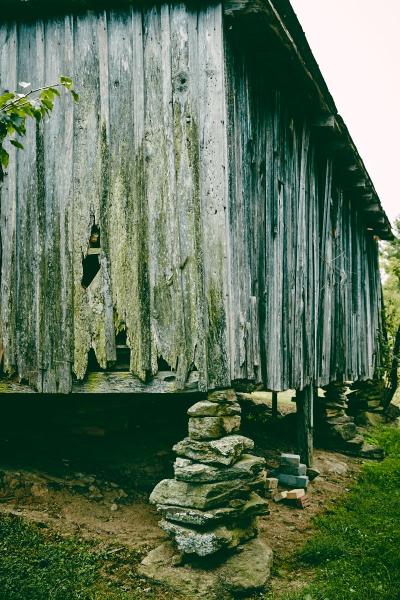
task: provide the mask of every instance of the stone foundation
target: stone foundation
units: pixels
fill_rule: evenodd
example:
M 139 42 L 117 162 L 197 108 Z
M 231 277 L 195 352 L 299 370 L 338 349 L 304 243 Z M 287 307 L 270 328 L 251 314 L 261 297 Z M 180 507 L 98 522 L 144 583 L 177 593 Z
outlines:
M 356 397 L 351 394 L 346 395 L 347 387 L 345 384 L 333 382 L 324 388 L 325 398 L 318 398 L 315 411 L 316 431 L 320 441 L 324 445 L 350 454 L 357 455 L 367 458 L 380 459 L 384 458 L 384 451 L 380 448 L 366 444 L 362 432 L 358 427 L 359 425 L 378 424 L 376 423 L 363 421 L 355 409 L 355 406 L 360 406 Z M 374 407 L 377 402 L 375 394 L 373 399 Z
M 321 441 L 326 445 L 333 447 L 338 450 L 347 450 L 356 454 L 361 450 L 364 440 L 358 431 L 353 417 L 347 414 L 347 400 L 346 396 L 347 386 L 341 383 L 332 382 L 324 388 L 325 398 L 318 397 L 315 409 L 316 432 Z
M 257 532 L 257 516 L 268 514 L 268 505 L 264 498 L 266 485 L 265 459 L 250 454 L 255 444 L 252 440 L 239 434 L 240 426 L 240 407 L 232 390 L 209 393 L 206 401 L 198 402 L 188 410 L 189 422 L 189 435 L 173 447 L 177 457 L 174 464 L 174 479 L 165 479 L 156 486 L 150 496 L 150 502 L 156 505 L 162 517 L 160 525 L 172 540 L 169 551 L 155 550 L 143 562 L 143 573 L 154 577 L 153 566 L 163 557 L 164 570 L 179 569 L 177 562 L 185 565 L 191 575 L 196 579 L 194 565 L 201 569 L 202 560 L 215 559 L 219 575 L 215 577 L 220 581 L 225 559 L 237 569 L 250 551 L 247 544 L 253 539 L 252 548 L 265 548 L 261 552 L 264 562 L 270 564 L 272 552 L 260 542 L 255 543 Z M 269 574 L 269 566 L 255 585 L 249 573 L 249 589 L 263 585 Z M 171 548 L 174 549 L 172 562 Z M 160 572 L 156 578 L 160 579 Z
M 348 405 L 348 413 L 354 417 L 356 424 L 360 426 L 377 425 L 385 422 L 384 411 L 384 398 L 385 390 L 382 382 L 373 380 L 358 382 L 354 382 L 351 387 L 351 392 L 347 395 Z
M 188 600 L 230 600 L 234 597 L 242 597 L 252 591 L 264 588 L 269 578 L 272 564 L 272 550 L 259 539 L 255 538 L 246 544 L 238 551 L 214 559 L 212 565 L 201 561 L 194 560 L 186 564 L 177 564 L 180 560 L 173 542 L 165 542 L 150 552 L 139 567 L 139 573 L 179 591 Z

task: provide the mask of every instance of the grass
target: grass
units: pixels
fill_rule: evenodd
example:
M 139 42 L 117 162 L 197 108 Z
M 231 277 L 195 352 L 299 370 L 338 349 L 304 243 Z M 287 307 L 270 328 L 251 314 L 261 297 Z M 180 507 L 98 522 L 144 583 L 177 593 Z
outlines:
M 0 516 L 0 600 L 137 600 L 145 598 L 150 600 L 170 597 L 166 590 L 150 584 L 137 575 L 135 568 L 141 557 L 138 553 L 110 547 L 104 548 L 93 542 L 84 541 L 78 538 L 65 538 L 33 524 L 28 523 L 16 516 Z
M 265 600 L 400 600 L 400 430 L 387 428 L 377 431 L 371 441 L 384 446 L 388 457 L 381 463 L 365 463 L 360 478 L 341 503 L 327 508 L 325 514 L 315 520 L 316 533 L 293 558 L 290 564 L 278 565 L 276 574 L 289 578 L 291 569 L 303 570 L 305 581 L 313 581 L 299 592 L 263 596 Z M 164 600 L 176 598 L 174 594 L 141 578 L 137 573 L 136 568 L 142 557 L 141 553 L 103 545 L 99 542 L 63 537 L 38 524 L 27 523 L 17 516 L 0 516 L 0 600 L 144 600 Z
M 314 537 L 309 540 L 293 560 L 293 566 L 308 570 L 307 581 L 311 572 L 314 576 L 313 583 L 296 593 L 276 596 L 268 595 L 265 600 L 400 600 L 400 430 L 385 428 L 377 431 L 371 441 L 384 447 L 388 456 L 382 463 L 366 463 L 363 468 L 360 479 L 342 502 L 328 510 L 324 515 L 316 519 L 315 524 L 317 531 Z

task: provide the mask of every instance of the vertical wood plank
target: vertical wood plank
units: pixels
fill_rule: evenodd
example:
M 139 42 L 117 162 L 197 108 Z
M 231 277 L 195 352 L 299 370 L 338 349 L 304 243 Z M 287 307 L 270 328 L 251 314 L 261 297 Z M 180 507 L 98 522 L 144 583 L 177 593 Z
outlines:
M 230 242 L 229 237 L 227 196 L 225 171 L 226 167 L 226 150 L 224 97 L 223 40 L 222 6 L 217 4 L 200 10 L 198 23 L 199 51 L 199 92 L 200 177 L 201 185 L 203 236 L 204 291 L 207 307 L 206 337 L 207 343 L 207 371 L 209 387 L 223 387 L 230 385 L 230 337 L 228 313 L 229 307 L 227 276 L 227 248 Z
M 310 384 L 301 390 L 296 390 L 297 422 L 298 451 L 301 458 L 301 462 L 311 467 L 313 463 L 313 413 L 314 387 Z
M 169 44 L 172 100 L 172 138 L 169 142 L 168 153 L 173 171 L 174 180 L 171 184 L 175 193 L 176 216 L 178 220 L 176 236 L 178 240 L 180 256 L 179 273 L 182 298 L 180 303 L 184 326 L 179 363 L 181 373 L 177 375 L 179 380 L 187 377 L 191 369 L 197 368 L 199 372 L 199 387 L 205 389 L 207 384 L 206 367 L 205 326 L 205 307 L 203 295 L 203 272 L 202 267 L 203 243 L 201 215 L 200 176 L 200 161 L 198 87 L 198 75 L 200 66 L 198 59 L 198 32 L 197 27 L 198 13 L 181 4 L 170 6 L 170 40 Z M 169 115 L 166 96 L 164 110 L 164 115 Z M 165 28 L 163 47 L 168 46 Z M 169 124 L 165 123 L 166 132 Z M 164 49 L 163 56 L 168 53 Z
M 80 100 L 75 107 L 74 130 L 74 157 L 73 164 L 74 182 L 74 242 L 73 253 L 74 293 L 74 371 L 78 378 L 83 378 L 87 369 L 88 351 L 92 348 L 101 367 L 107 367 L 105 332 L 105 312 L 103 290 L 103 274 L 101 269 L 88 288 L 83 288 L 81 284 L 83 272 L 82 260 L 87 252 L 92 225 L 100 225 L 100 200 L 103 187 L 101 152 L 100 93 L 98 24 L 92 13 L 75 17 L 74 36 L 74 67 L 75 87 L 80 93 Z
M 278 393 L 276 392 L 272 392 L 272 419 L 275 420 L 277 419 L 278 415 Z
M 7 149 L 10 159 L 6 177 L 0 188 L 1 200 L 1 288 L 0 301 L 1 311 L 0 316 L 2 365 L 5 373 L 12 374 L 17 371 L 16 312 L 16 240 L 17 236 L 16 225 L 16 190 L 17 184 L 16 149 L 10 145 Z M 2 26 L 1 30 L 0 63 L 0 80 L 2 89 L 15 90 L 17 85 L 17 28 L 15 23 L 7 23 Z

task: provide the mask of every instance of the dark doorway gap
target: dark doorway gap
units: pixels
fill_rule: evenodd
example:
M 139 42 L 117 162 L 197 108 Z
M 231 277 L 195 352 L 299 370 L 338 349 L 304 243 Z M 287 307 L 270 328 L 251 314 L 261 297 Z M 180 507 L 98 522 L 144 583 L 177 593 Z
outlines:
M 100 262 L 99 258 L 100 252 L 100 228 L 95 224 L 92 225 L 89 241 L 89 247 L 86 255 L 82 259 L 83 275 L 81 280 L 81 284 L 83 288 L 87 289 L 94 279 L 100 269 Z
M 99 364 L 94 350 L 95 349 L 91 348 L 90 349 L 88 353 L 88 360 L 87 371 L 90 372 L 100 372 L 104 371 Z
M 158 359 L 158 371 L 173 371 L 172 367 L 171 366 L 163 357 L 164 356 L 159 356 Z
M 112 366 L 110 370 L 117 371 L 129 371 L 130 365 L 130 349 L 127 343 L 127 335 L 126 328 L 122 328 L 116 335 L 115 341 L 116 343 L 116 363 Z

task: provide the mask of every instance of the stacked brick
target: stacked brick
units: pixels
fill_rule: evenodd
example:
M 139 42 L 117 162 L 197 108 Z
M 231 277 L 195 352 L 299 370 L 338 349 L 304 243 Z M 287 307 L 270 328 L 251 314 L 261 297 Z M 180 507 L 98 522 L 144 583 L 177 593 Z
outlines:
M 241 412 L 234 391 L 229 390 L 209 393 L 207 400 L 198 402 L 188 410 L 189 422 L 188 437 L 176 444 L 173 449 L 177 455 L 174 465 L 174 479 L 165 479 L 155 487 L 149 501 L 156 505 L 163 518 L 160 523 L 161 528 L 173 539 L 181 555 L 206 556 L 228 549 L 232 549 L 257 536 L 257 516 L 269 513 L 267 503 L 258 493 L 265 490 L 265 459 L 250 454 L 255 444 L 252 440 L 239 434 L 241 419 Z
M 300 463 L 300 456 L 295 454 L 282 453 L 280 457 L 280 463 L 278 469 L 273 472 L 274 477 L 278 479 L 279 484 L 289 487 L 300 488 L 307 488 L 309 483 L 309 479 L 306 473 L 307 472 L 307 468 L 305 464 Z

